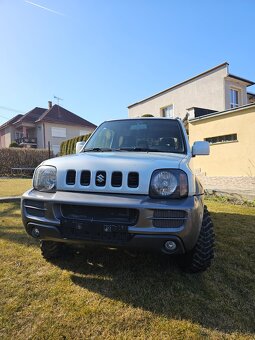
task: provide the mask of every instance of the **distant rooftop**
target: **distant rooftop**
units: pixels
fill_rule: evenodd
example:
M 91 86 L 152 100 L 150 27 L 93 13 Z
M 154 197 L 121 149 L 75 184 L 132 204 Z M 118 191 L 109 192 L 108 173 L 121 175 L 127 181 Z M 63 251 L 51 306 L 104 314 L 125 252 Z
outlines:
M 71 112 L 60 106 L 55 104 L 50 108 L 43 113 L 36 121 L 36 122 L 40 122 L 44 121 L 45 122 L 62 123 L 72 125 L 76 125 L 90 127 L 94 128 L 97 126 Z
M 219 116 L 231 113 L 233 112 L 234 113 L 239 111 L 243 111 L 248 108 L 255 108 L 255 103 L 250 103 L 252 104 L 246 104 L 248 105 L 241 106 L 234 108 L 218 112 L 211 113 L 204 115 L 193 118 L 189 120 L 192 124 L 192 122 L 202 120 L 211 118 L 217 116 Z
M 229 66 L 229 63 L 225 62 L 223 63 L 218 65 L 206 71 L 195 76 L 184 81 L 166 89 L 151 96 L 143 99 L 142 100 L 135 103 L 129 105 L 128 108 L 131 108 L 137 105 L 145 102 L 175 89 L 186 84 L 195 80 L 206 75 L 215 71 L 219 69 L 224 68 Z M 240 77 L 236 76 L 232 74 L 228 74 L 228 77 L 236 79 L 244 82 L 247 83 L 247 86 L 250 86 L 255 84 L 254 82 Z
M 33 124 L 41 122 L 59 123 L 64 124 L 70 125 L 74 125 L 86 127 L 96 128 L 96 125 L 84 119 L 73 113 L 58 105 L 54 105 L 48 109 L 36 107 L 23 115 L 19 114 L 9 120 L 0 126 L 0 129 L 4 128 L 10 125 L 15 125 L 17 126 L 21 124 L 27 124 L 25 123 Z
M 23 115 L 21 114 L 19 114 L 15 116 L 0 126 L 0 129 L 7 127 L 6 126 L 15 124 Z

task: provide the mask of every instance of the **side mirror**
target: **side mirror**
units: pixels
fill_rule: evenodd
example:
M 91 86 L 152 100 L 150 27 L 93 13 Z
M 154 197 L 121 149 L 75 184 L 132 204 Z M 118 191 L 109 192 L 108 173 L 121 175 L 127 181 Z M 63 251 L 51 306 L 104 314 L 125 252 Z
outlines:
M 80 152 L 85 144 L 85 142 L 83 141 L 79 142 L 77 142 L 76 145 L 76 154 L 80 153 Z
M 209 155 L 210 153 L 210 147 L 209 142 L 205 141 L 195 141 L 192 147 L 192 155 L 193 157 L 197 155 Z

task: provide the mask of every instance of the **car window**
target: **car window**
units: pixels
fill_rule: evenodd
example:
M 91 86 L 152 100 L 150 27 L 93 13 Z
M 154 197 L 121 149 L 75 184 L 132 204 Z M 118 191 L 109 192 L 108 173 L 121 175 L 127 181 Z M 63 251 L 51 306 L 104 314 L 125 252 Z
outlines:
M 177 120 L 149 119 L 136 120 L 131 119 L 129 120 L 123 120 L 106 122 L 99 126 L 99 127 L 88 142 L 85 147 L 84 151 L 95 148 L 102 149 L 140 151 L 147 151 L 179 153 L 185 153 L 185 144 L 181 128 Z

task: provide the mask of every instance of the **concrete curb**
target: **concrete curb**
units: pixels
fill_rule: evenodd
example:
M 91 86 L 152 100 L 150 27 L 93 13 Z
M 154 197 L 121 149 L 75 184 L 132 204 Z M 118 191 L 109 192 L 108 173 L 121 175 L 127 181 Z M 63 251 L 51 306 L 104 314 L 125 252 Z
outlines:
M 5 203 L 16 202 L 20 202 L 21 198 L 21 196 L 17 196 L 13 197 L 0 197 L 0 203 Z
M 254 201 L 255 199 L 255 193 L 254 193 L 251 191 L 244 191 L 246 190 L 240 191 L 242 190 L 237 191 L 233 190 L 215 189 L 205 189 L 205 194 L 208 196 L 216 195 L 219 196 L 226 196 L 234 198 L 238 200 L 238 199 L 243 200 Z

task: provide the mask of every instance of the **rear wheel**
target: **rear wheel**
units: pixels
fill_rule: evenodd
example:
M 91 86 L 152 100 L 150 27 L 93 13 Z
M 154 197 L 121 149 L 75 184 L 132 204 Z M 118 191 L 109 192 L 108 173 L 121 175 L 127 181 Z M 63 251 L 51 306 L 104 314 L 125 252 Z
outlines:
M 41 240 L 40 243 L 40 247 L 42 256 L 46 259 L 48 260 L 49 259 L 59 258 L 62 254 L 62 250 L 63 246 L 61 243 L 52 241 L 47 241 Z
M 180 259 L 180 265 L 185 271 L 194 273 L 199 272 L 205 271 L 211 264 L 212 260 L 214 256 L 214 243 L 215 237 L 213 229 L 213 224 L 209 213 L 206 206 L 204 206 L 204 211 L 202 224 L 198 240 L 193 250 L 184 255 Z

